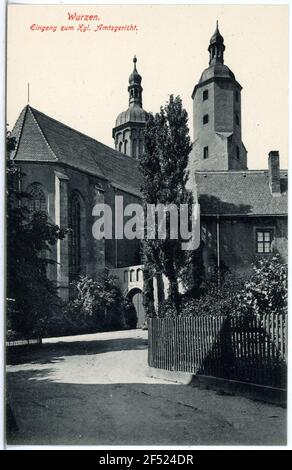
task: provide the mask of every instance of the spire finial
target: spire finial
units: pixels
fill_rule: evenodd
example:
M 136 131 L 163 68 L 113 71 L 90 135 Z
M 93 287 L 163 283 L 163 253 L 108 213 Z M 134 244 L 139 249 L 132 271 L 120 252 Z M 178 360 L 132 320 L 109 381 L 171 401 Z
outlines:
M 29 105 L 30 99 L 30 85 L 28 81 L 27 86 L 27 99 Z
M 208 48 L 210 55 L 209 61 L 209 65 L 212 65 L 219 62 L 223 64 L 224 62 L 223 58 L 225 47 L 224 43 L 224 39 L 220 33 L 219 31 L 218 20 L 216 20 L 216 27 L 215 31 L 210 40 L 210 44 Z
M 143 90 L 141 86 L 142 77 L 141 76 L 138 72 L 136 67 L 137 59 L 136 55 L 134 55 L 133 60 L 134 68 L 130 76 L 129 77 L 129 85 L 128 89 L 129 95 L 129 103 L 130 105 L 134 104 L 138 104 L 141 108 L 142 106 L 142 90 Z

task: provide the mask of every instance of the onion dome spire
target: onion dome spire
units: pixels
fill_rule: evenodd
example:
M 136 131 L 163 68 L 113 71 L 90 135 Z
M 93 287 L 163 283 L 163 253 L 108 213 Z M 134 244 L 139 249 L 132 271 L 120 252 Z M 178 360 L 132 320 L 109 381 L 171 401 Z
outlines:
M 224 39 L 222 35 L 220 34 L 218 26 L 218 19 L 216 22 L 216 27 L 215 31 L 210 40 L 210 43 L 208 49 L 210 55 L 209 60 L 209 65 L 213 65 L 217 63 L 219 63 L 223 64 L 224 62 L 224 49 L 225 51 Z
M 136 67 L 137 59 L 135 54 L 133 59 L 134 67 L 133 71 L 129 77 L 129 84 L 128 88 L 129 96 L 129 105 L 137 105 L 141 107 L 142 109 L 142 93 L 143 89 L 141 85 L 142 78 L 140 74 L 138 72 Z

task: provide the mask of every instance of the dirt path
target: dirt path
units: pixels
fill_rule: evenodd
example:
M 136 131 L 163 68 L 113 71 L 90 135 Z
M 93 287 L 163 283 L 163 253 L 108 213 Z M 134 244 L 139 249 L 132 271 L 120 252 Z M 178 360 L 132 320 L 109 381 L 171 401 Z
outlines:
M 261 445 L 285 444 L 285 410 L 279 407 L 249 400 L 242 397 L 222 396 L 213 391 L 199 389 L 147 377 L 147 332 L 139 330 L 128 331 L 79 336 L 46 340 L 41 348 L 28 351 L 21 350 L 21 355 L 9 357 L 7 380 L 9 401 L 14 419 L 8 438 L 8 444 L 85 445 Z

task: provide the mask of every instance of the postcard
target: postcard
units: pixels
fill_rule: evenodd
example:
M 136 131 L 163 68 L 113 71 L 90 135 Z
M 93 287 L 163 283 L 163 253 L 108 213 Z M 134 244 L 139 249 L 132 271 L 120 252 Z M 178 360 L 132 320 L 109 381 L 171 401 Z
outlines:
M 147 5 L 55 4 L 11 4 L 7 5 L 6 80 L 6 217 L 6 448 L 25 446 L 102 446 L 110 449 L 116 446 L 178 446 L 191 449 L 203 446 L 285 446 L 287 442 L 287 387 L 288 131 L 288 5 L 152 4 Z M 193 464 L 191 454 L 183 461 L 166 452 L 162 456 L 144 454 L 145 464 Z M 100 463 L 136 468 L 134 457 L 108 453 Z

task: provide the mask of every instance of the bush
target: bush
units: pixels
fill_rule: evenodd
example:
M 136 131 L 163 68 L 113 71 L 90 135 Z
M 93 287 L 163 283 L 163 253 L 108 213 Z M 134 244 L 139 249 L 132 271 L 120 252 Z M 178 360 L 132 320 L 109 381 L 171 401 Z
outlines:
M 130 328 L 135 328 L 137 321 L 135 309 L 132 303 L 123 296 L 117 284 L 115 277 L 105 270 L 94 279 L 87 276 L 81 277 L 75 284 L 77 294 L 76 299 L 69 303 L 68 309 L 69 315 L 73 322 L 79 322 L 81 328 L 86 328 L 97 330 L 110 330 Z
M 274 314 L 278 313 L 287 314 L 288 291 L 288 278 L 287 265 L 282 263 L 279 255 L 275 255 L 271 258 L 260 258 L 253 266 L 253 273 L 250 279 L 245 283 L 244 288 L 239 294 L 238 299 L 242 313 L 249 314 Z
M 41 321 L 41 337 L 47 337 L 91 333 L 100 331 L 136 328 L 137 321 L 137 317 L 134 305 L 127 299 L 122 294 L 116 283 L 116 278 L 108 273 L 108 271 L 104 271 L 95 279 L 88 277 L 82 277 L 76 282 L 73 285 L 76 291 L 76 298 L 66 303 L 59 298 L 54 304 L 50 315 L 48 315 Z M 26 336 L 17 334 L 15 327 L 15 318 L 21 317 L 15 309 L 15 303 L 10 302 L 8 305 L 9 309 L 7 317 L 7 338 L 12 339 L 24 338 Z M 27 336 L 28 338 L 38 337 L 32 334 Z
M 88 333 L 93 332 L 93 325 L 90 325 L 90 323 L 85 317 L 81 315 L 79 309 L 73 307 L 72 303 L 71 302 L 67 303 L 63 303 L 62 308 L 55 310 L 53 314 L 50 318 L 47 324 L 46 328 L 46 332 L 44 336 L 48 337 L 57 336 L 62 336 L 80 334 Z
M 182 299 L 181 312 L 181 316 L 214 315 L 232 315 L 237 313 L 239 308 L 238 295 L 244 284 L 244 279 L 227 274 L 221 282 L 219 287 L 218 282 L 215 278 L 212 278 L 206 282 L 203 283 L 201 296 L 197 299 L 186 296 Z
M 169 298 L 161 302 L 158 307 L 158 317 L 162 318 L 169 317 L 177 317 L 177 311 L 172 302 Z
M 271 258 L 261 258 L 252 265 L 252 273 L 248 281 L 227 273 L 222 281 L 220 288 L 214 278 L 202 285 L 202 295 L 197 299 L 185 296 L 182 301 L 180 315 L 185 316 L 208 315 L 260 315 L 274 313 L 287 313 L 287 301 L 288 297 L 287 282 L 287 265 L 282 263 L 279 255 L 275 255 Z

